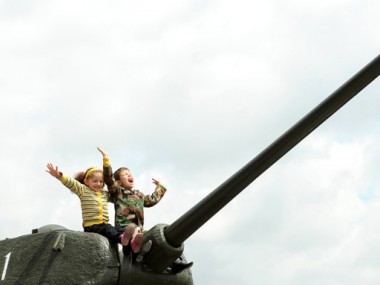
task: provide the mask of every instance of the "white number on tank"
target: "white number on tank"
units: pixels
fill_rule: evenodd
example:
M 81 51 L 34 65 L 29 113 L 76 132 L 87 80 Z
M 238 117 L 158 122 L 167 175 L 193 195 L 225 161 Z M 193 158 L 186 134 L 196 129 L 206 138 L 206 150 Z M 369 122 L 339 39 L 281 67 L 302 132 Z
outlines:
M 1 280 L 5 280 L 6 273 L 9 261 L 11 254 L 11 252 L 10 252 L 6 255 L 5 256 L 5 262 L 4 266 Z

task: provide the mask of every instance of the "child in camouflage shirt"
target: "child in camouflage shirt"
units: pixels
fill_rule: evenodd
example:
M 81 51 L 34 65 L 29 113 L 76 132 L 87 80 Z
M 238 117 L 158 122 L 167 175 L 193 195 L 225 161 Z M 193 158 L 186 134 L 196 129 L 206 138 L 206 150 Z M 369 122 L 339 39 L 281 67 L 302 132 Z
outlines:
M 114 203 L 115 207 L 115 226 L 124 229 L 129 229 L 128 232 L 133 230 L 133 234 L 130 243 L 131 248 L 134 253 L 139 253 L 143 243 L 144 208 L 145 207 L 151 207 L 157 204 L 165 194 L 166 189 L 157 179 L 152 179 L 156 187 L 154 191 L 151 195 L 145 195 L 138 190 L 133 189 L 134 185 L 134 179 L 129 169 L 125 167 L 121 167 L 113 174 L 110 162 L 109 157 L 100 147 L 96 148 L 100 151 L 103 157 L 103 169 L 104 181 L 108 187 L 110 195 L 110 201 Z M 149 251 L 151 243 L 151 240 L 150 243 L 144 251 Z

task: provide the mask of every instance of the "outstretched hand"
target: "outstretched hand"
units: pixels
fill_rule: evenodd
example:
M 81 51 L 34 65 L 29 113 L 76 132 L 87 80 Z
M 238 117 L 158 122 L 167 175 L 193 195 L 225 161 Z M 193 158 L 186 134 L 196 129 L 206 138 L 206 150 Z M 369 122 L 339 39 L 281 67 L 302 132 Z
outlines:
M 109 158 L 108 154 L 103 151 L 100 147 L 97 147 L 97 150 L 102 154 L 103 158 Z
M 47 166 L 48 169 L 45 171 L 47 172 L 53 176 L 54 177 L 58 179 L 60 179 L 62 177 L 62 173 L 58 170 L 58 166 L 55 167 L 51 164 L 53 163 L 48 163 Z
M 153 183 L 157 186 L 161 184 L 160 181 L 156 180 L 157 179 L 152 178 Z

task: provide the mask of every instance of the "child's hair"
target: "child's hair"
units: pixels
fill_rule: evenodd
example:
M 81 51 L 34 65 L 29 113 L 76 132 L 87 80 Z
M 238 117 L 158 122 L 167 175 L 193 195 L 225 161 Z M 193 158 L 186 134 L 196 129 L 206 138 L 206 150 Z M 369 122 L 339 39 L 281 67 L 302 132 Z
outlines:
M 84 184 L 84 179 L 91 177 L 95 172 L 99 172 L 103 173 L 102 169 L 95 167 L 90 167 L 92 168 L 88 168 L 85 172 L 80 172 L 75 175 L 74 178 L 75 179 L 81 183 Z
M 120 172 L 124 170 L 131 171 L 126 167 L 120 167 L 120 168 L 116 170 L 114 174 L 114 178 L 116 181 L 120 179 Z

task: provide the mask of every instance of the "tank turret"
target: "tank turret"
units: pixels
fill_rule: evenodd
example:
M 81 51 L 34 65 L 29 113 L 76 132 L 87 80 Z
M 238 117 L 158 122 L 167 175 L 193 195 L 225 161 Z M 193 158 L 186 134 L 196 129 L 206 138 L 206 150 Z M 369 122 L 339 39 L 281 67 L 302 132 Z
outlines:
M 138 265 L 132 262 L 131 256 L 123 254 L 118 246 L 110 244 L 106 238 L 97 234 L 71 231 L 57 225 L 49 225 L 33 231 L 33 234 L 0 241 L 0 254 L 3 258 L 0 262 L 1 277 L 0 284 L 96 284 L 143 285 L 147 284 L 188 285 L 193 284 L 192 274 L 189 268 L 178 273 L 168 270 L 175 259 L 181 258 L 186 260 L 183 254 L 185 241 L 212 217 L 258 177 L 309 134 L 375 79 L 380 73 L 380 55 L 376 58 L 345 83 L 302 119 L 242 168 L 170 225 L 159 224 L 150 229 L 145 236 L 146 240 L 152 240 L 152 248 L 144 257 L 143 263 Z

